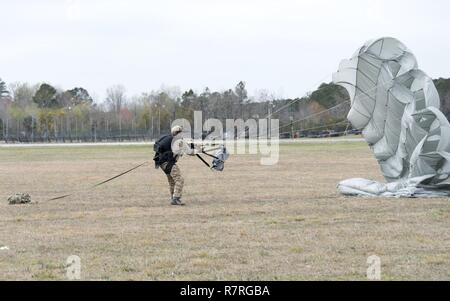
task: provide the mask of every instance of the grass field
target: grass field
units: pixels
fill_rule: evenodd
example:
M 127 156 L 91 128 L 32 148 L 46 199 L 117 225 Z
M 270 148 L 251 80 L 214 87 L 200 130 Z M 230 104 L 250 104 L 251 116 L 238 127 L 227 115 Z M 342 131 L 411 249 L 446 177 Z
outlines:
M 8 246 L 10 250 L 0 250 L 0 279 L 64 280 L 66 257 L 77 254 L 82 260 L 82 280 L 307 280 L 311 279 L 366 280 L 367 256 L 378 255 L 382 260 L 382 280 L 418 280 L 450 279 L 450 199 L 370 199 L 341 197 L 336 190 L 336 184 L 341 180 L 352 177 L 363 177 L 382 180 L 377 164 L 365 143 L 359 142 L 282 145 L 279 165 L 261 167 L 258 156 L 238 155 L 231 157 L 223 173 L 212 173 L 195 158 L 183 158 L 180 165 L 186 180 L 184 199 L 186 207 L 170 207 L 165 174 L 148 166 L 91 191 L 85 191 L 86 187 L 152 158 L 150 146 L 115 146 L 60 148 L 0 148 L 0 247 Z M 38 204 L 15 206 L 7 205 L 7 197 L 16 192 L 28 192 Z M 52 201 L 46 199 L 75 190 L 83 191 L 67 199 Z

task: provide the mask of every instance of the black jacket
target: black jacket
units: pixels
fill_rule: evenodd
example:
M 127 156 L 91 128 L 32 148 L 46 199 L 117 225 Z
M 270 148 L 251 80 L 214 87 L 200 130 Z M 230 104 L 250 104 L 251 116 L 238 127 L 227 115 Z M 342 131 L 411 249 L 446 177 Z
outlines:
M 172 146 L 173 138 L 175 138 L 171 135 L 166 135 L 164 136 L 163 136 L 155 143 L 159 144 L 159 152 L 161 153 L 172 152 Z
M 172 151 L 172 146 L 173 138 L 175 138 L 171 135 L 164 135 L 166 136 L 162 136 L 157 142 L 156 141 L 154 147 L 155 155 L 153 159 L 155 162 L 155 167 L 157 168 L 161 165 L 167 162 L 171 163 L 175 163 L 176 159 Z

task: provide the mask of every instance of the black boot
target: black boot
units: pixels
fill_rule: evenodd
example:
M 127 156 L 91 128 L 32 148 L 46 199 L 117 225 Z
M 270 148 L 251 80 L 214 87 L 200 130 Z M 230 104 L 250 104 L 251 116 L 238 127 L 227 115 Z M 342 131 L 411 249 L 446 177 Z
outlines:
M 182 202 L 180 198 L 181 197 L 173 197 L 172 200 L 171 205 L 185 206 L 184 205 L 186 204 L 182 203 Z

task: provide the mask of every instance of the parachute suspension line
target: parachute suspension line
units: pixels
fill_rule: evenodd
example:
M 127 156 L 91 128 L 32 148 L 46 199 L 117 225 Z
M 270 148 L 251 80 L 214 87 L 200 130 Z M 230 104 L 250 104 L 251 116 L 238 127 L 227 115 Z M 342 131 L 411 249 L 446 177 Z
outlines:
M 215 147 L 210 149 L 204 150 L 204 152 L 208 152 L 218 150 L 222 148 L 223 147 Z
M 208 168 L 211 168 L 210 164 L 203 159 L 199 154 L 196 154 L 196 157 L 200 159 Z
M 92 188 L 95 188 L 102 185 L 107 183 L 128 173 L 137 169 L 149 163 L 148 161 L 145 162 L 139 165 L 117 175 L 108 179 L 93 186 Z
M 344 102 L 343 102 L 328 109 L 312 114 L 305 117 L 301 119 L 291 122 L 290 124 L 278 127 L 277 130 L 278 130 L 287 126 L 292 126 L 290 125 L 294 124 L 311 119 L 312 118 L 323 114 L 333 110 L 350 102 L 349 100 Z
M 296 123 L 307 120 L 313 117 L 323 114 L 351 101 L 352 100 L 348 100 L 348 101 L 343 102 L 335 106 L 320 112 L 309 115 L 299 120 L 291 122 L 289 125 L 282 126 L 278 128 L 279 131 L 279 129 L 287 126 L 291 126 Z M 304 98 L 298 98 L 285 105 L 263 118 L 261 119 L 266 119 L 271 117 L 275 114 L 303 99 Z M 373 91 L 377 89 L 379 85 L 383 86 L 389 83 L 390 83 L 390 81 L 386 81 L 381 83 L 380 83 L 376 86 L 364 92 L 362 99 L 367 98 L 374 100 L 373 98 L 368 95 L 366 94 Z M 328 74 L 328 75 L 314 85 L 316 86 L 325 80 L 331 74 Z M 239 137 L 246 130 L 244 130 L 239 133 L 238 133 L 237 137 Z M 327 87 L 317 88 L 316 92 L 326 88 Z M 359 90 L 359 88 L 355 86 L 350 83 L 347 84 L 354 86 L 354 87 Z M 269 132 L 272 132 L 271 128 Z
M 347 128 L 349 124 L 350 123 L 346 120 L 342 120 L 342 121 L 330 124 L 326 124 L 321 126 L 319 126 L 303 129 L 298 130 L 301 131 L 307 131 L 311 130 L 320 129 L 322 128 L 334 126 L 347 123 Z M 291 133 L 291 131 L 287 132 L 283 132 L 279 134 Z
M 303 98 L 298 98 L 291 101 L 291 102 L 285 105 L 268 115 L 264 118 L 262 119 L 266 119 L 271 117 L 275 114 L 279 112 L 288 107 L 289 107 L 295 103 L 300 101 Z M 328 74 L 327 76 L 323 78 L 319 81 L 316 83 L 315 83 L 313 87 L 315 87 L 319 84 L 323 83 L 330 75 Z M 324 86 L 323 88 L 319 88 L 315 91 L 320 91 L 320 90 L 325 88 Z
M 204 151 L 201 152 L 206 155 L 215 159 L 221 160 L 219 158 L 215 156 Z
M 276 110 L 275 112 L 272 112 L 263 118 L 261 119 L 267 119 L 272 117 L 273 115 L 278 113 L 284 109 L 288 107 L 289 107 L 295 103 L 301 101 L 299 100 L 303 100 L 303 98 L 298 98 L 293 100 L 289 103 Z M 313 88 L 322 83 L 330 76 L 329 72 L 327 75 L 323 77 L 320 81 L 316 82 L 312 88 Z M 239 137 L 245 130 L 237 134 L 237 137 Z M 325 88 L 326 87 L 321 87 L 323 88 L 319 88 L 315 91 L 319 91 Z
M 48 201 L 58 200 L 66 198 L 77 194 L 83 192 L 90 191 L 100 186 L 131 172 L 139 168 L 148 164 L 150 163 L 147 161 L 121 173 L 106 180 L 91 186 L 90 188 L 76 191 L 70 194 L 67 194 L 52 198 L 47 200 Z
M 347 100 L 347 101 L 341 103 L 335 106 L 320 112 L 315 113 L 307 116 L 299 120 L 291 122 L 289 125 L 282 126 L 277 129 L 279 129 L 287 126 L 291 126 L 293 124 L 310 119 L 310 118 L 323 114 L 332 110 L 340 106 L 349 102 L 351 102 L 351 100 Z M 300 99 L 296 99 L 278 109 L 270 114 L 269 114 L 264 118 L 262 119 L 266 119 L 271 117 L 275 114 L 301 100 L 303 99 L 301 97 Z M 373 98 L 366 94 L 372 91 L 377 89 L 377 86 L 374 87 L 368 90 L 363 94 L 362 99 L 367 98 L 374 100 L 373 99 Z M 379 84 L 383 86 L 389 83 L 390 83 L 390 81 L 386 81 Z M 319 91 L 326 88 L 327 87 L 321 87 L 323 88 L 319 88 L 315 91 Z M 239 136 L 245 131 L 241 131 L 238 135 Z M 330 75 L 328 75 L 324 79 L 325 79 Z M 318 83 L 323 82 L 323 79 L 320 82 Z
M 348 136 L 348 131 L 350 124 L 349 120 L 348 122 L 347 120 L 347 124 L 344 134 L 346 136 Z
M 207 152 L 217 150 L 223 150 L 221 151 L 226 152 L 226 148 L 222 145 L 223 146 L 213 148 L 206 150 L 202 147 L 201 152 L 201 153 L 214 159 L 212 166 L 199 154 L 195 154 L 195 156 L 205 164 L 208 168 L 217 170 L 216 167 L 217 162 L 224 163 L 226 159 L 220 158 Z M 191 147 L 193 147 L 193 143 L 191 143 Z
M 351 102 L 351 100 L 347 100 L 337 105 L 325 110 L 309 115 L 299 120 L 295 121 L 292 122 L 287 125 L 281 126 L 277 128 L 278 130 L 287 126 L 292 126 L 293 124 L 301 122 L 325 113 L 337 108 L 347 103 Z M 367 98 L 373 100 L 375 100 L 373 98 L 366 94 L 373 91 L 377 89 L 379 87 L 377 86 L 374 87 L 368 90 L 359 98 L 363 99 Z M 381 83 L 378 85 L 384 86 L 392 81 L 385 81 Z M 350 125 L 350 123 L 348 123 L 348 128 Z M 320 88 L 316 91 L 318 91 L 322 88 Z

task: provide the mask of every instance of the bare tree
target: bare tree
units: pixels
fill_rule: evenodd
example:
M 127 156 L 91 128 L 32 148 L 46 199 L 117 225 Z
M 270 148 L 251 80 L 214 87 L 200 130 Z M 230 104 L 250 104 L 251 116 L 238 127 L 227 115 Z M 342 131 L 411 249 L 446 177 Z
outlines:
M 38 88 L 38 86 L 31 86 L 27 83 L 19 82 L 14 82 L 9 85 L 11 96 L 13 98 L 16 105 L 22 108 L 25 108 L 29 106 L 33 105 L 33 97 L 35 94 Z
M 8 136 L 8 126 L 9 128 L 8 119 L 8 112 L 7 112 L 9 97 L 9 92 L 7 89 L 5 82 L 0 79 L 0 116 L 1 122 L 2 136 Z
M 126 90 L 124 86 L 120 85 L 116 85 L 107 89 L 107 96 L 106 100 L 111 110 L 117 113 L 119 113 L 124 104 L 126 100 L 126 95 L 125 97 Z
M 126 100 L 126 94 L 125 96 L 126 91 L 125 87 L 121 85 L 116 85 L 107 89 L 107 96 L 106 100 L 110 108 L 115 114 L 118 121 L 119 131 L 121 137 L 122 134 L 122 124 L 121 111 L 125 104 Z

